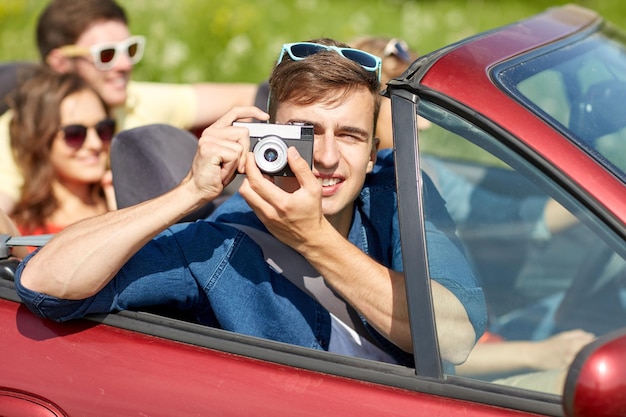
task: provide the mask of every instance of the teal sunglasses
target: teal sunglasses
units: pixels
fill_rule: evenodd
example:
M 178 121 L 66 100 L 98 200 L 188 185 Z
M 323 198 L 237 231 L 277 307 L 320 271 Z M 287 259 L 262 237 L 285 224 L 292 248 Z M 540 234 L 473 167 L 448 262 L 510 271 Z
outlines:
M 338 47 L 308 42 L 300 42 L 294 43 L 284 44 L 277 62 L 277 66 L 282 60 L 286 52 L 292 60 L 297 61 L 305 59 L 307 57 L 322 51 L 335 51 L 340 55 L 362 66 L 366 71 L 374 72 L 380 82 L 381 72 L 381 60 L 379 57 L 358 49 Z

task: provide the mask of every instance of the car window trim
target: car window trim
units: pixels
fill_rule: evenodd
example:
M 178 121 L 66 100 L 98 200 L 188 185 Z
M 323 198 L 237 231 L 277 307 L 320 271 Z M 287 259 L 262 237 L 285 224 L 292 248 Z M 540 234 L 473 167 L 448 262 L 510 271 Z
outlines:
M 163 339 L 187 344 L 199 347 L 271 362 L 281 365 L 290 366 L 394 387 L 415 390 L 416 385 L 413 368 L 381 362 L 352 357 L 259 338 L 232 332 L 182 320 L 143 311 L 133 311 L 127 310 L 114 313 L 89 315 L 80 320 L 86 320 Z M 11 281 L 0 279 L 0 298 L 22 304 L 15 290 L 15 284 Z
M 415 110 L 416 96 L 406 91 L 398 91 L 391 95 L 392 114 L 398 207 L 398 214 L 407 299 L 415 363 L 415 371 L 417 375 L 431 378 L 442 379 L 443 374 L 433 309 L 426 248 L 424 212 L 422 193 L 422 181 L 417 142 L 417 116 Z

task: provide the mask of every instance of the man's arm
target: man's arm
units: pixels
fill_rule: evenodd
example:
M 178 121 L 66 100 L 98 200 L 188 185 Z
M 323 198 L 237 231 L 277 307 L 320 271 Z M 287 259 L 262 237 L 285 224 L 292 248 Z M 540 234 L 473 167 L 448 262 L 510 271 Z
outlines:
M 132 255 L 134 254 L 154 236 L 175 222 L 183 215 L 190 212 L 190 207 L 199 206 L 190 181 L 186 181 L 183 185 L 162 196 L 142 204 L 84 220 L 67 227 L 50 241 L 28 262 L 21 277 L 22 285 L 31 290 L 60 298 L 76 300 L 90 297 L 102 289 L 115 275 Z
M 15 206 L 15 201 L 7 194 L 1 191 L 0 192 L 0 210 L 1 210 L 6 213 L 11 213 L 13 210 Z
M 246 167 L 247 177 L 239 191 L 273 235 L 302 254 L 337 292 L 358 311 L 384 336 L 404 350 L 411 351 L 412 347 L 406 295 L 403 274 L 389 269 L 375 261 L 343 237 L 324 217 L 321 207 L 321 188 L 307 164 L 294 149 L 289 148 L 289 164 L 302 187 L 291 194 L 278 188 L 265 179 L 250 160 Z M 474 329 L 461 302 L 448 290 L 436 282 L 432 282 L 432 288 L 440 347 L 443 359 L 453 363 L 459 363 L 465 360 L 476 340 Z
M 231 108 L 243 106 L 253 106 L 258 85 L 249 83 L 200 83 L 192 85 L 197 99 L 197 111 L 193 123 L 193 128 L 203 128 L 209 126 Z
M 23 176 L 13 157 L 10 141 L 9 127 L 13 112 L 9 110 L 0 116 L 0 209 L 6 213 L 11 215 L 20 196 L 23 180 Z
M 318 239 L 308 239 L 301 244 L 298 249 L 334 289 L 362 315 L 379 332 L 402 349 L 411 352 L 412 344 L 404 277 L 402 273 L 390 270 L 372 259 L 337 233 L 328 223 L 315 235 Z M 473 327 L 462 304 L 450 291 L 436 281 L 431 281 L 431 288 L 439 341 L 442 358 L 452 363 L 460 363 L 464 361 L 474 345 L 476 337 Z
M 456 368 L 457 374 L 467 376 L 477 376 L 489 374 L 508 373 L 525 371 L 529 369 L 541 371 L 555 369 L 566 369 L 574 359 L 577 353 L 586 345 L 592 342 L 595 337 L 593 334 L 580 329 L 576 329 L 562 332 L 543 340 L 527 340 L 501 341 L 478 343 L 473 349 L 466 362 Z
M 110 281 L 129 258 L 157 234 L 183 217 L 220 195 L 225 185 L 231 180 L 238 169 L 243 170 L 249 143 L 246 129 L 232 126 L 234 120 L 251 117 L 263 119 L 268 116 L 259 109 L 249 107 L 233 109 L 208 128 L 200 139 L 198 149 L 190 173 L 176 188 L 161 196 L 138 205 L 81 221 L 68 227 L 58 234 L 29 261 L 20 277 L 22 285 L 31 290 L 66 299 L 84 299 L 96 293 Z

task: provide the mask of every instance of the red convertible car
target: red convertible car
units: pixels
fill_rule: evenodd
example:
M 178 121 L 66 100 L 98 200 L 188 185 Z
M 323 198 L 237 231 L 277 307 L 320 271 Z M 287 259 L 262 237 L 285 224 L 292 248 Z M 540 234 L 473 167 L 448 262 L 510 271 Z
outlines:
M 412 368 L 339 355 L 236 334 L 153 312 L 129 311 L 58 324 L 36 317 L 19 302 L 12 280 L 15 261 L 8 258 L 7 237 L 0 244 L 2 263 L 0 286 L 0 415 L 5 416 L 360 416 L 626 416 L 626 180 L 626 34 L 591 11 L 572 5 L 554 8 L 526 20 L 470 38 L 420 57 L 402 76 L 390 82 L 386 91 L 392 103 L 400 225 L 416 367 Z M 457 232 L 486 294 L 489 332 L 505 340 L 541 341 L 567 330 L 580 329 L 594 334 L 596 339 L 581 350 L 568 368 L 548 370 L 533 369 L 465 375 L 442 366 L 430 293 L 423 200 L 421 183 L 426 172 L 439 189 L 457 226 Z M 417 130 L 417 115 L 433 123 L 428 130 Z

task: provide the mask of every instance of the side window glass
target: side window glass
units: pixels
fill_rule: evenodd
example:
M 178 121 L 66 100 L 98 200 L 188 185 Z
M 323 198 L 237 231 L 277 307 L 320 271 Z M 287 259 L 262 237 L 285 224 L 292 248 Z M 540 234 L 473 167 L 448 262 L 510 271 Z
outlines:
M 460 376 L 538 391 L 560 394 L 568 365 L 578 350 L 596 337 L 626 325 L 626 263 L 623 256 L 623 243 L 578 203 L 538 170 L 502 145 L 487 133 L 431 104 L 420 103 L 420 113 L 433 122 L 431 128 L 419 132 L 420 162 L 422 173 L 431 178 L 446 203 L 446 208 L 456 224 L 456 232 L 462 243 L 468 260 L 484 291 L 488 314 L 487 332 L 479 338 L 466 363 L 445 370 Z

